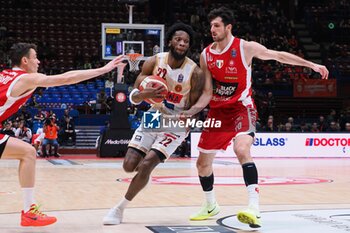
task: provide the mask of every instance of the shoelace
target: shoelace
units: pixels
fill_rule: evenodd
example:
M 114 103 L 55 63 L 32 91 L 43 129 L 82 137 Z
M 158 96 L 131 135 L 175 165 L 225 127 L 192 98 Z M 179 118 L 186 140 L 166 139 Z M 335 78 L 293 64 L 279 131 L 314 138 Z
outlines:
M 36 214 L 40 216 L 46 216 L 46 215 L 42 213 L 39 209 L 40 209 L 41 205 L 40 204 L 38 205 L 33 205 L 30 210 L 31 213 Z

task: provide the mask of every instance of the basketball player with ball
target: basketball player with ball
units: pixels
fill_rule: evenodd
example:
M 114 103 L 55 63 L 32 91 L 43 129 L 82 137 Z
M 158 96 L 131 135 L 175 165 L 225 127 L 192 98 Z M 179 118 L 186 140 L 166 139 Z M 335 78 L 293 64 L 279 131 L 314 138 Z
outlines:
M 180 116 L 183 121 L 187 115 L 193 115 L 205 107 L 204 103 L 208 103 L 211 97 L 211 91 L 205 83 L 204 75 L 200 68 L 190 59 L 186 56 L 189 49 L 193 42 L 193 31 L 191 27 L 182 23 L 176 23 L 169 28 L 166 35 L 166 43 L 170 50 L 169 52 L 159 53 L 147 59 L 143 65 L 142 70 L 135 83 L 135 88 L 130 94 L 130 101 L 134 104 L 139 104 L 143 101 L 153 104 L 149 112 L 156 113 L 152 116 L 166 115 L 175 117 Z M 126 207 L 133 199 L 148 183 L 152 172 L 157 165 L 167 160 L 186 137 L 188 133 L 187 129 L 178 130 L 164 128 L 159 130 L 153 130 L 147 129 L 141 124 L 134 134 L 128 146 L 128 149 L 124 160 L 123 167 L 126 172 L 132 172 L 137 171 L 137 173 L 133 178 L 125 195 L 121 201 L 107 213 L 103 220 L 103 225 L 116 225 L 122 223 L 123 212 Z M 202 95 L 203 92 L 208 92 L 208 95 Z M 203 98 L 209 98 L 207 101 Z

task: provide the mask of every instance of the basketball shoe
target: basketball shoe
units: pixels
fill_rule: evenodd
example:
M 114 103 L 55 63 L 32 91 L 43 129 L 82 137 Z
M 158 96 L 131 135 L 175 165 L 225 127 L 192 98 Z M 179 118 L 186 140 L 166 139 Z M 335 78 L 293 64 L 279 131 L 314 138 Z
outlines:
M 208 219 L 208 218 L 216 215 L 220 212 L 220 208 L 217 202 L 213 203 L 215 204 L 210 204 L 206 203 L 202 205 L 201 209 L 196 213 L 190 216 L 190 220 L 195 221 L 204 220 Z
M 32 226 L 36 227 L 49 225 L 54 223 L 58 220 L 54 217 L 48 216 L 45 214 L 44 214 L 38 209 L 41 207 L 35 204 L 32 204 L 30 208 L 27 212 L 24 212 L 22 209 L 21 216 L 21 226 Z
M 247 206 L 249 207 L 245 209 L 238 212 L 237 215 L 238 220 L 243 223 L 247 224 L 252 228 L 257 228 L 261 227 L 260 213 L 257 209 L 252 206 Z
M 123 212 L 118 208 L 111 208 L 107 214 L 103 219 L 103 224 L 106 225 L 117 225 L 121 223 L 122 221 L 123 216 Z

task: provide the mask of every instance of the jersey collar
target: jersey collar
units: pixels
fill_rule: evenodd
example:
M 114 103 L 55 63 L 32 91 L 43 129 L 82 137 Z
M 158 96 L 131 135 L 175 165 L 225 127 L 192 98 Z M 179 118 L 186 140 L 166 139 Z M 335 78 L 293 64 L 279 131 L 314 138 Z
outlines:
M 18 67 L 13 67 L 12 70 L 19 71 L 24 71 L 24 70 Z
M 217 52 L 216 50 L 212 49 L 212 48 L 215 43 L 215 41 L 210 47 L 210 52 L 214 54 L 222 54 L 226 52 L 230 47 L 232 44 L 235 37 L 232 35 L 230 40 L 228 44 L 226 46 L 221 52 Z

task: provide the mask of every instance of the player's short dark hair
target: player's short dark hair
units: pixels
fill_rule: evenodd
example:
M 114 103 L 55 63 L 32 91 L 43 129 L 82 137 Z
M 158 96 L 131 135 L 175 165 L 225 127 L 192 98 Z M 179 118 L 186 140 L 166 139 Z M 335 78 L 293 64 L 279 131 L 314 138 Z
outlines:
M 13 44 L 9 51 L 10 57 L 13 66 L 14 65 L 19 66 L 23 57 L 28 57 L 30 49 L 32 49 L 37 50 L 37 46 L 35 44 L 27 43 L 15 43 L 17 44 Z
M 209 22 L 210 22 L 217 17 L 221 17 L 224 24 L 226 26 L 229 24 L 233 24 L 234 18 L 234 16 L 232 10 L 231 10 L 226 7 L 219 7 L 221 8 L 214 9 L 209 12 L 208 17 Z
M 180 22 L 172 25 L 168 30 L 165 37 L 166 39 L 166 45 L 168 45 L 169 41 L 171 41 L 176 31 L 184 31 L 189 35 L 190 41 L 189 43 L 191 48 L 193 42 L 194 32 L 191 26 L 188 25 Z

